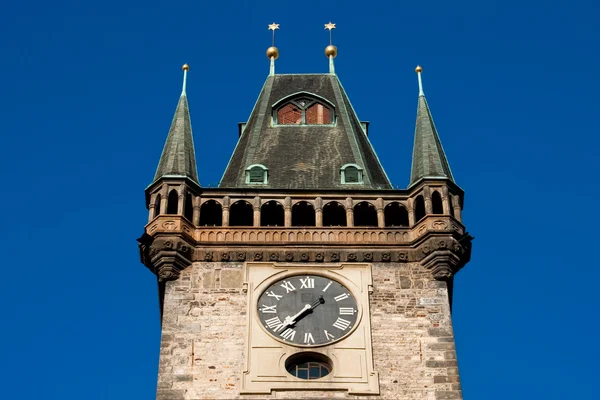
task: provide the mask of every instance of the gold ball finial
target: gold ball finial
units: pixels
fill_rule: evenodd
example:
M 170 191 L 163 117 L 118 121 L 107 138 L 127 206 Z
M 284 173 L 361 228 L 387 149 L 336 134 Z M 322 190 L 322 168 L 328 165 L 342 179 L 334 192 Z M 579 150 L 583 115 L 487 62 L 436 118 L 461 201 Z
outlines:
M 279 56 L 279 51 L 277 47 L 273 46 L 272 46 L 268 48 L 266 52 L 267 58 L 271 59 L 272 58 L 277 59 Z
M 422 71 L 422 67 L 418 65 L 417 66 L 415 69 L 416 74 L 417 73 L 421 73 Z
M 183 65 L 182 68 L 183 71 L 188 71 L 190 68 L 188 64 L 187 63 Z
M 336 57 L 338 52 L 337 47 L 333 45 L 330 45 L 325 48 L 325 54 L 328 58 L 331 57 L 335 58 Z

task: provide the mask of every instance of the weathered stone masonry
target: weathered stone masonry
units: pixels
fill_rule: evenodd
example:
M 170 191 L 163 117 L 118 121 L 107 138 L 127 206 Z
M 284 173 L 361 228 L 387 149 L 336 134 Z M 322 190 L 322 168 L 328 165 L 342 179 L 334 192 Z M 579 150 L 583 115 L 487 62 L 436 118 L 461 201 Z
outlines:
M 243 263 L 197 263 L 182 272 L 178 280 L 167 282 L 165 292 L 163 327 L 158 388 L 158 399 L 170 400 L 252 398 L 318 398 L 322 397 L 396 399 L 461 399 L 446 282 L 433 280 L 431 272 L 415 263 L 373 263 L 373 292 L 370 297 L 374 364 L 379 374 L 381 395 L 370 397 L 349 395 L 344 392 L 276 392 L 269 396 L 239 395 L 239 382 L 244 363 L 244 338 L 246 331 L 246 294 L 243 290 Z

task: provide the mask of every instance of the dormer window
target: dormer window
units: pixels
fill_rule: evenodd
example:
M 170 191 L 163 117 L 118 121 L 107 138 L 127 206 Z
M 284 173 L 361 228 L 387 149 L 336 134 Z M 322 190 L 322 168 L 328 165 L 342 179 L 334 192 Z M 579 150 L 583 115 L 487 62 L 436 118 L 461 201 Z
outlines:
M 274 115 L 275 124 L 280 125 L 325 125 L 332 124 L 333 111 L 331 107 L 320 101 L 314 99 L 302 97 L 292 100 L 286 102 L 277 109 Z
M 246 169 L 246 184 L 266 184 L 268 181 L 268 170 L 265 166 L 258 164 L 254 164 Z
M 345 164 L 341 169 L 341 184 L 363 184 L 363 172 L 362 168 L 355 164 Z

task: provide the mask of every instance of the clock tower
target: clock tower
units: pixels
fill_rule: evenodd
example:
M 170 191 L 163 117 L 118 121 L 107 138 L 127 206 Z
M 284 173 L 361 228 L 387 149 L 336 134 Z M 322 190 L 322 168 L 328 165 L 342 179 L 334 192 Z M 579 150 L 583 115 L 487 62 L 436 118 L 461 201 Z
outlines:
M 248 120 L 239 125 L 239 139 L 218 188 L 204 188 L 198 180 L 186 87 L 188 65 L 184 65 L 184 85 L 153 182 L 145 189 L 149 220 L 139 241 L 141 261 L 158 277 L 162 330 L 157 400 L 215 399 L 350 398 L 421 400 L 462 399 L 451 318 L 452 276 L 469 261 L 471 237 L 466 233 L 461 216 L 464 193 L 454 180 L 422 88 L 421 67 L 417 67 L 419 91 L 410 183 L 406 189 L 393 188 L 368 138 L 369 124 L 359 119 L 333 67 L 338 49 L 330 43 L 325 52 L 329 60 L 329 74 L 275 74 L 275 62 L 280 52 L 273 46 L 266 51 L 272 67 Z

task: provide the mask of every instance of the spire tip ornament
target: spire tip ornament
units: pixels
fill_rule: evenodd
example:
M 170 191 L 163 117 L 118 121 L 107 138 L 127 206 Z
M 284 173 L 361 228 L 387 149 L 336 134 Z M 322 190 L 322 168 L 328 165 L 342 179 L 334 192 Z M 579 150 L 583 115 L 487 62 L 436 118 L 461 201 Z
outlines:
M 272 30 L 272 45 L 267 49 L 266 54 L 267 58 L 270 59 L 270 76 L 275 75 L 275 61 L 279 56 L 279 51 L 277 47 L 276 48 L 274 43 L 275 39 L 275 30 L 279 29 L 280 24 L 274 22 L 268 25 L 268 30 Z
M 419 91 L 419 97 L 424 95 L 423 89 L 422 80 L 421 74 L 423 69 L 422 68 L 420 65 L 417 65 L 417 66 L 415 69 L 416 74 L 417 72 Z
M 187 74 L 190 68 L 188 64 L 186 63 L 182 66 L 183 76 L 184 74 L 183 79 L 182 92 L 181 94 L 182 96 L 186 95 L 187 76 Z
M 335 74 L 334 62 L 333 59 L 337 56 L 338 52 L 337 47 L 332 44 L 332 30 L 336 28 L 336 24 L 330 22 L 324 25 L 325 29 L 329 31 L 329 37 L 330 41 L 329 45 L 325 49 L 325 55 L 329 60 L 329 64 L 330 74 Z

